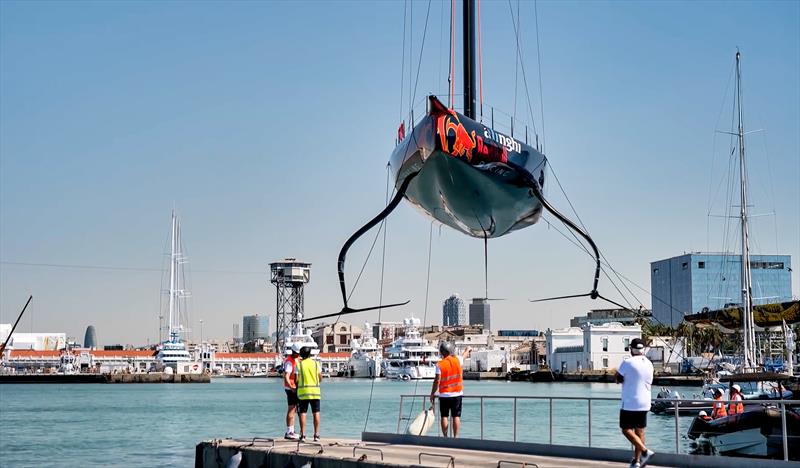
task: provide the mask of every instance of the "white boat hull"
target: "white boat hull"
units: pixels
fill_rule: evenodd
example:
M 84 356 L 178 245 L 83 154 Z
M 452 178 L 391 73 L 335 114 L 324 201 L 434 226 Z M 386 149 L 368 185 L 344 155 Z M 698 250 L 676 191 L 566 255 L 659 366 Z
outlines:
M 435 366 L 427 365 L 417 366 L 394 367 L 388 366 L 384 368 L 384 375 L 386 378 L 403 380 L 410 380 L 433 379 L 435 376 Z

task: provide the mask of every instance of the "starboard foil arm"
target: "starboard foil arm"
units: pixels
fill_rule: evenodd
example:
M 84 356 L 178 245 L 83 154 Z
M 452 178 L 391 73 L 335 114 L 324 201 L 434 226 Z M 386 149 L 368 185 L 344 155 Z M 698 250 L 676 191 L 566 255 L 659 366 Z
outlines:
M 418 173 L 408 174 L 398 189 L 395 195 L 386 207 L 377 215 L 347 239 L 340 251 L 338 258 L 338 277 L 343 303 L 343 307 L 340 312 L 302 319 L 302 322 L 336 316 L 380 309 L 396 307 L 408 304 L 410 300 L 405 302 L 374 306 L 363 308 L 353 308 L 349 306 L 344 269 L 345 267 L 347 253 L 352 245 L 364 234 L 383 220 L 397 207 L 404 197 L 410 183 Z
M 560 212 L 545 198 L 537 181 L 533 179 L 528 179 L 528 184 L 534 192 L 535 196 L 539 198 L 544 208 L 554 216 L 587 241 L 591 248 L 595 259 L 595 271 L 591 291 L 587 293 L 559 296 L 533 300 L 529 302 L 539 302 L 584 297 L 589 297 L 592 299 L 601 299 L 624 309 L 628 308 L 601 295 L 598 291 L 598 286 L 601 268 L 601 259 L 598 248 L 596 244 L 588 233 Z

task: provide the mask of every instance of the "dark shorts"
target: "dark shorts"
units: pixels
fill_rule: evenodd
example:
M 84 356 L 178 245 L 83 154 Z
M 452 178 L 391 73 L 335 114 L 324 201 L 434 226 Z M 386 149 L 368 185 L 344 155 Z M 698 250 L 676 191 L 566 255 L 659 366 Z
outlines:
M 285 388 L 286 398 L 287 396 L 287 402 L 288 406 L 295 406 L 297 405 L 299 400 L 298 399 L 296 391 L 290 390 Z
M 320 399 L 314 399 L 312 400 L 299 400 L 298 411 L 301 414 L 307 414 L 310 405 L 312 413 L 320 413 Z
M 449 417 L 447 416 L 459 417 L 461 416 L 462 404 L 462 399 L 461 395 L 456 397 L 440 397 L 440 413 L 441 417 Z
M 646 428 L 647 424 L 647 411 L 634 411 L 620 410 L 619 423 L 621 429 L 639 429 Z

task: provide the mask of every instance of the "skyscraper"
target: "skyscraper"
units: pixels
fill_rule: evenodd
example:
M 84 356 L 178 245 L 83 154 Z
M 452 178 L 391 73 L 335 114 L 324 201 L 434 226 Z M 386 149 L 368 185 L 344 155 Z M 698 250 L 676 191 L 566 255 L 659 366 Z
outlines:
M 467 306 L 464 300 L 456 292 L 443 302 L 443 318 L 442 320 L 443 326 L 462 326 L 468 324 L 467 315 Z
M 86 348 L 93 349 L 97 348 L 97 340 L 95 327 L 93 325 L 89 325 L 86 329 L 84 338 L 83 347 Z
M 491 330 L 490 309 L 489 299 L 483 298 L 473 298 L 472 302 L 469 306 L 469 325 L 482 325 L 484 330 Z
M 269 340 L 269 317 L 256 314 L 257 315 L 243 316 L 242 333 L 242 340 L 246 343 L 258 339 Z

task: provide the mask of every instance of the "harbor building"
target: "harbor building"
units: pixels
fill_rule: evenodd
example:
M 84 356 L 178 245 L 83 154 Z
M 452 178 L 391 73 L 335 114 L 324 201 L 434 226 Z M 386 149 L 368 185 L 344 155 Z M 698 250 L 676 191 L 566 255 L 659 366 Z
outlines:
M 23 349 L 40 351 L 47 350 L 58 350 L 66 347 L 67 338 L 65 333 L 28 333 L 14 332 L 11 337 L 7 346 L 14 349 L 23 350 Z M 0 324 L 0 344 L 6 340 L 11 332 L 12 324 Z
M 570 327 L 581 327 L 587 324 L 599 325 L 612 322 L 617 322 L 627 325 L 636 324 L 638 318 L 649 319 L 651 315 L 651 311 L 646 309 L 635 311 L 628 309 L 613 308 L 615 309 L 592 309 L 586 315 L 573 317 L 570 321 Z
M 621 362 L 630 356 L 629 347 L 631 341 L 635 338 L 641 338 L 641 327 L 637 325 L 624 325 L 618 322 L 612 322 L 599 325 L 588 324 L 580 328 L 574 327 L 556 330 L 548 330 L 545 335 L 548 360 L 551 369 L 562 372 L 579 372 L 585 370 L 609 370 L 618 367 Z
M 701 253 L 697 252 L 651 262 L 651 299 L 653 316 L 656 321 L 676 328 L 685 315 L 700 312 L 705 308 L 712 310 L 720 309 L 731 304 L 740 304 L 742 299 L 741 284 L 741 255 L 729 253 Z M 791 301 L 791 257 L 787 255 L 750 255 L 752 282 L 753 305 Z
M 473 299 L 469 306 L 469 325 L 482 325 L 485 330 L 491 330 L 491 314 L 489 300 L 485 298 L 473 298 Z
M 265 340 L 270 340 L 269 327 L 269 316 L 256 314 L 252 315 L 244 316 L 242 320 L 242 340 L 244 344 L 258 339 Z
M 445 300 L 442 307 L 443 311 L 443 317 L 442 322 L 443 326 L 463 326 L 468 324 L 467 311 L 467 303 L 461 298 L 459 294 L 455 293 Z
M 352 341 L 360 339 L 363 332 L 362 328 L 341 321 L 331 324 L 323 324 L 319 325 L 312 331 L 311 335 L 319 348 L 321 353 L 348 353 L 352 351 Z
M 83 347 L 89 349 L 96 349 L 98 346 L 97 341 L 96 330 L 93 325 L 89 325 L 86 329 L 83 343 Z

